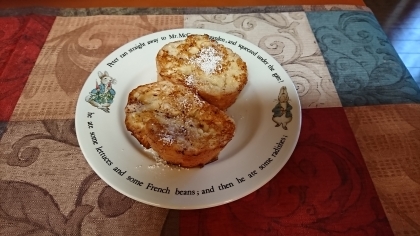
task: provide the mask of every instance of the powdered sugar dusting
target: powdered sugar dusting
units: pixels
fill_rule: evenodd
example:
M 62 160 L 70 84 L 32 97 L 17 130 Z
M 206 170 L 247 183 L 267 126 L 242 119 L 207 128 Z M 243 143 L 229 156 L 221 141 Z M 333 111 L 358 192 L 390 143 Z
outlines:
M 149 169 L 153 169 L 161 167 L 168 167 L 168 166 L 167 162 L 160 157 L 157 152 L 150 148 L 151 149 L 145 149 L 146 152 L 150 153 L 152 157 L 156 162 L 157 163 L 148 166 Z
M 168 163 L 157 154 L 152 156 L 154 157 L 153 158 L 155 159 L 156 163 L 148 166 L 149 170 L 150 169 L 160 168 L 169 167 Z
M 186 98 L 185 97 L 181 97 L 180 99 L 179 97 L 179 103 L 182 107 L 183 109 L 187 108 L 188 104 L 189 104 Z
M 167 134 L 163 134 L 160 139 L 164 142 L 163 143 L 167 145 L 171 145 L 174 141 L 174 137 L 171 135 Z
M 204 102 L 197 94 L 194 94 L 194 99 L 195 103 L 196 103 L 200 106 L 201 106 L 205 103 Z
M 184 126 L 184 124 L 182 120 L 172 120 L 172 121 L 168 123 L 168 121 L 163 119 L 161 121 L 162 124 L 165 124 L 166 128 L 158 132 L 159 139 L 166 145 L 171 145 L 176 142 L 179 145 L 185 144 L 186 140 L 187 130 Z
M 149 149 L 145 149 L 146 152 L 150 153 L 152 158 L 157 162 L 151 165 L 148 165 L 147 169 L 152 169 L 169 170 L 179 170 L 177 171 L 184 170 L 189 170 L 189 168 L 186 168 L 176 165 L 169 164 L 169 163 L 160 157 L 158 153 L 151 148 Z M 141 165 L 140 166 L 141 168 Z
M 207 74 L 211 74 L 215 72 L 217 70 L 221 70 L 220 61 L 222 61 L 222 58 L 218 53 L 213 47 L 209 47 L 205 48 L 201 48 L 200 52 L 196 58 L 192 59 L 189 60 L 189 63 L 194 64 L 199 66 L 201 70 Z
M 177 100 L 180 105 L 182 109 L 188 111 L 188 110 L 193 108 L 193 106 L 203 107 L 201 106 L 205 103 L 204 102 L 195 92 L 193 96 L 193 101 L 184 96 L 181 97 Z
M 190 75 L 186 77 L 185 81 L 186 85 L 191 86 L 194 84 L 194 76 L 192 75 Z
M 183 110 L 187 110 L 191 109 L 192 105 L 185 96 L 181 96 L 178 100 L 178 101 L 181 106 L 181 107 Z

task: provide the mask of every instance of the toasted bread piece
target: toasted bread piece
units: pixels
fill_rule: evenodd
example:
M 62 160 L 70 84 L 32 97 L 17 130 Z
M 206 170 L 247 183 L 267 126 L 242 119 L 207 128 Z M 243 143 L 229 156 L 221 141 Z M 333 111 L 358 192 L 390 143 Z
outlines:
M 225 110 L 233 104 L 248 81 L 246 63 L 235 53 L 230 49 L 210 39 L 208 35 L 190 35 L 184 40 L 168 43 L 157 54 L 156 61 L 158 76 L 158 81 L 163 80 L 167 80 L 185 85 L 191 88 L 201 96 L 205 100 L 223 110 Z
M 158 153 L 160 157 L 169 163 L 179 165 L 183 167 L 192 167 L 203 166 L 212 161 L 217 159 L 219 153 L 233 137 L 235 129 L 234 121 L 225 113 L 216 107 L 204 101 L 196 94 L 185 86 L 167 81 L 161 81 L 139 86 L 130 92 L 125 110 L 126 116 L 125 123 L 127 128 L 138 141 L 146 148 L 151 148 Z

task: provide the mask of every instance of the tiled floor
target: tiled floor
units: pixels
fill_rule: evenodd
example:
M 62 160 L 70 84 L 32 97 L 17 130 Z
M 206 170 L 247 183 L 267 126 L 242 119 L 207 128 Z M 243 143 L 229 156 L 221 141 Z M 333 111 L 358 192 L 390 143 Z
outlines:
M 373 12 L 398 53 L 413 77 L 420 86 L 420 0 L 364 0 L 366 4 Z

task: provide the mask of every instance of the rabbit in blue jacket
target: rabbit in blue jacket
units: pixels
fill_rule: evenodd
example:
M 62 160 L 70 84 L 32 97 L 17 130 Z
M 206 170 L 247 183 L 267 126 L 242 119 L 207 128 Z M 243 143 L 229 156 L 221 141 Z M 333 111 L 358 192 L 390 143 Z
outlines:
M 90 103 L 92 105 L 108 113 L 109 113 L 109 108 L 112 103 L 116 93 L 114 89 L 112 88 L 112 84 L 116 84 L 116 80 L 110 76 L 106 70 L 103 74 L 100 70 L 98 73 L 100 83 L 96 82 L 96 88 L 92 90 L 86 98 L 86 101 Z

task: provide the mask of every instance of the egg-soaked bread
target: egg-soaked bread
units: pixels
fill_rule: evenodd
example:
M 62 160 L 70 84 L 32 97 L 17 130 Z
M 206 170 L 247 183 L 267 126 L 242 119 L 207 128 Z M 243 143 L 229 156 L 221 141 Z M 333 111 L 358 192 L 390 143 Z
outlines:
M 138 141 L 146 148 L 151 148 L 158 153 L 160 157 L 169 163 L 179 165 L 183 167 L 192 167 L 203 166 L 208 163 L 217 159 L 220 152 L 233 137 L 235 129 L 234 121 L 223 111 L 201 99 L 199 96 L 183 85 L 173 83 L 169 81 L 161 81 L 139 86 L 130 92 L 125 110 L 126 115 L 125 124 L 127 128 Z
M 247 67 L 245 62 L 235 53 L 230 49 L 210 39 L 208 35 L 190 35 L 184 40 L 168 43 L 159 51 L 156 58 L 158 77 L 158 81 L 163 80 L 168 80 L 173 82 L 182 84 L 192 89 L 196 92 L 205 100 L 223 110 L 225 110 L 233 104 L 248 81 L 247 76 Z

